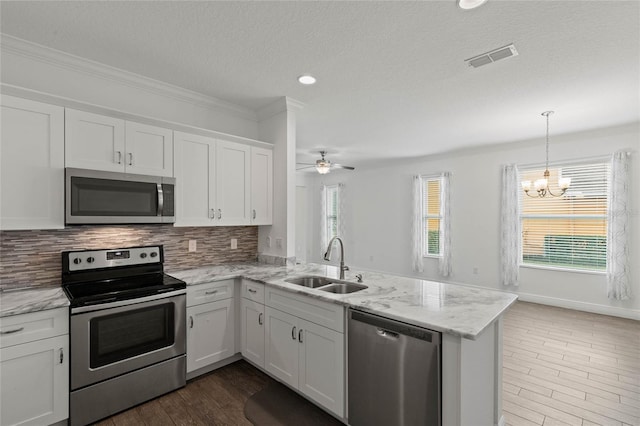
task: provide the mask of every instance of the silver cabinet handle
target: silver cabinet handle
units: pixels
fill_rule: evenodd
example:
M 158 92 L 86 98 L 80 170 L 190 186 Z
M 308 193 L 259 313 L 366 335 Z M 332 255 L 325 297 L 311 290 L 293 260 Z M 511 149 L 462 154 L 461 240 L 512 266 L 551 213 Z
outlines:
M 215 213 L 215 209 L 211 208 L 213 209 L 210 209 L 210 219 L 215 219 L 216 217 Z
M 128 153 L 129 157 L 129 164 L 127 165 L 132 166 L 133 164 L 133 154 L 130 152 Z
M 256 219 L 256 211 L 257 210 L 253 209 L 253 219 Z
M 117 156 L 118 156 L 116 161 L 118 165 L 119 164 L 122 164 L 122 151 L 116 151 Z
M 295 340 L 296 340 L 296 328 L 297 327 L 293 326 L 292 331 L 292 339 Z
M 193 316 L 191 316 L 189 317 L 190 323 L 190 328 L 193 328 L 194 326 L 194 321 Z
M 4 331 L 0 331 L 0 334 L 3 335 L 16 333 L 21 331 L 24 330 L 24 327 L 21 327 L 16 329 Z
M 206 290 L 205 295 L 210 295 L 215 294 L 219 291 L 217 290 L 213 290 L 211 291 L 207 291 Z
M 60 348 L 59 351 L 59 363 L 62 364 L 63 364 L 64 360 L 64 355 L 63 348 Z
M 222 216 L 221 209 L 218 209 L 218 219 L 222 219 Z
M 258 320 L 259 325 L 262 325 L 263 323 L 263 313 L 259 313 Z
M 249 292 L 254 294 L 258 292 L 254 289 L 248 288 L 248 290 Z
M 301 328 L 298 333 L 298 341 L 301 343 L 303 343 L 302 334 L 303 336 L 303 331 Z

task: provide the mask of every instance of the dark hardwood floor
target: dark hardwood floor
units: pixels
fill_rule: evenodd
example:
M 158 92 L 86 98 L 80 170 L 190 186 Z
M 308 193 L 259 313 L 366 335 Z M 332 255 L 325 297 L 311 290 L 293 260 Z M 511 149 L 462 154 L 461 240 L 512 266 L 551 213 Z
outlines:
M 203 376 L 199 377 L 188 382 L 186 387 L 170 393 L 96 423 L 100 426 L 122 426 L 145 425 L 152 426 L 195 425 L 244 425 L 251 426 L 250 422 L 245 418 L 243 411 L 245 403 L 249 397 L 267 385 L 272 379 L 244 361 L 239 361 Z

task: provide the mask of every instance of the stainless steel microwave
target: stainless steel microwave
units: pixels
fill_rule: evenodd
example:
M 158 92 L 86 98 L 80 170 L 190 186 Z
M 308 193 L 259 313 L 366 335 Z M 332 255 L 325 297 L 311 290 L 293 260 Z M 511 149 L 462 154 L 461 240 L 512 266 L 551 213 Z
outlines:
M 70 168 L 65 168 L 65 224 L 123 224 L 146 223 L 175 223 L 175 179 L 173 178 Z

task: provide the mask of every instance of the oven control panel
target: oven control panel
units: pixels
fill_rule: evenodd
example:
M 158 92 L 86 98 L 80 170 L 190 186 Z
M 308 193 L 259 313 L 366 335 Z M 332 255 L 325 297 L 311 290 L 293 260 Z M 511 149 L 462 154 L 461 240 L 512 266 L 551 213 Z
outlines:
M 147 264 L 162 263 L 162 246 L 147 246 L 121 249 L 89 250 L 64 252 L 63 256 L 67 257 L 68 271 L 82 271 L 114 267 L 142 265 Z

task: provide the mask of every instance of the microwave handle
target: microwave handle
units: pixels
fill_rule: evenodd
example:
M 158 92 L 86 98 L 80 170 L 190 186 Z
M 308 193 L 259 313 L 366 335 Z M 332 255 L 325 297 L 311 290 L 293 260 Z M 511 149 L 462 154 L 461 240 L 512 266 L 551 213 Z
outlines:
M 157 212 L 157 216 L 161 216 L 163 215 L 164 205 L 164 198 L 162 184 L 158 182 L 157 187 L 158 207 Z

